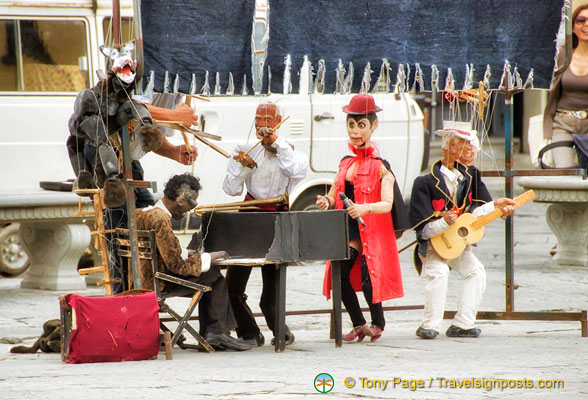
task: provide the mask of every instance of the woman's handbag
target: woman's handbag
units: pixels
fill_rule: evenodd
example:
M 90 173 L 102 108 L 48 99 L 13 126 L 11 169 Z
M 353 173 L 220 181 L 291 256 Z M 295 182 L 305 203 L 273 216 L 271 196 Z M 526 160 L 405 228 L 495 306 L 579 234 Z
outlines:
M 588 134 L 572 134 L 573 140 L 571 141 L 561 141 L 552 143 L 544 147 L 539 151 L 538 158 L 539 166 L 543 169 L 553 169 L 555 168 L 550 166 L 543 162 L 546 153 L 551 150 L 558 147 L 570 147 L 575 149 L 578 159 L 578 165 L 574 168 L 579 168 L 588 169 Z

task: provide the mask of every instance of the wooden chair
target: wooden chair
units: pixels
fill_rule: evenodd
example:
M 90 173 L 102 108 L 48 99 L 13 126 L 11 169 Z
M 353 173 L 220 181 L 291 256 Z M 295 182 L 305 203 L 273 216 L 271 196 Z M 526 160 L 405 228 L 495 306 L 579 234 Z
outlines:
M 139 255 L 140 260 L 149 260 L 152 267 L 155 293 L 160 307 L 160 313 L 167 313 L 178 322 L 177 328 L 173 331 L 160 321 L 160 326 L 164 332 L 168 331 L 173 333 L 171 343 L 173 347 L 177 342 L 180 347 L 185 348 L 186 346 L 178 342 L 184 329 L 192 335 L 204 350 L 210 353 L 215 351 L 206 341 L 189 323 L 190 318 L 198 303 L 204 293 L 212 290 L 212 288 L 164 273 L 159 272 L 158 265 L 157 248 L 154 230 L 144 231 L 137 231 Z M 130 239 L 128 229 L 117 228 L 115 235 L 115 243 L 117 247 L 117 251 L 122 266 L 126 267 L 127 271 L 130 267 L 131 261 Z M 190 304 L 183 316 L 178 313 L 174 310 L 166 303 L 166 299 L 174 297 L 191 297 Z M 160 287 L 160 281 L 171 282 L 176 287 L 169 291 L 162 291 Z

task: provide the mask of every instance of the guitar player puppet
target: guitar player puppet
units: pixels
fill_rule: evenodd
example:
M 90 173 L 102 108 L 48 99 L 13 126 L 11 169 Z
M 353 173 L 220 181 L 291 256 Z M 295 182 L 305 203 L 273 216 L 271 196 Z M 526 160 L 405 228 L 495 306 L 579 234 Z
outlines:
M 462 213 L 471 213 L 476 217 L 490 213 L 496 208 L 501 208 L 505 218 L 513 213 L 515 203 L 512 199 L 502 198 L 493 201 L 485 185 L 481 180 L 481 172 L 474 167 L 462 164 L 459 160 L 472 159 L 471 154 L 477 141 L 477 132 L 472 129 L 469 122 L 452 122 L 443 123 L 444 129 L 434 132 L 442 138 L 442 158 L 433 165 L 429 174 L 417 178 L 414 183 L 411 198 L 409 217 L 411 223 L 416 231 L 418 244 L 415 253 L 415 264 L 421 276 L 429 280 L 425 289 L 425 300 L 424 317 L 415 335 L 425 339 L 434 339 L 439 333 L 444 313 L 450 268 L 459 273 L 464 280 L 462 291 L 458 298 L 457 314 L 445 334 L 450 337 L 478 337 L 482 331 L 474 326 L 477 312 L 486 287 L 486 275 L 484 267 L 474 254 L 470 245 L 457 258 L 449 260 L 442 258 L 435 252 L 430 244 L 430 239 L 449 229 Z

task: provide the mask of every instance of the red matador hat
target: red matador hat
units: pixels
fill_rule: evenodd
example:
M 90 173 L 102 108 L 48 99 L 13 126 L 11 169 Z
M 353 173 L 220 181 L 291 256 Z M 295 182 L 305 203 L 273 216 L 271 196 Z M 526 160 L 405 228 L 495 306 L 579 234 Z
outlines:
M 365 115 L 375 113 L 383 110 L 380 107 L 376 106 L 374 98 L 368 94 L 359 94 L 352 97 L 349 104 L 341 108 L 345 114 L 355 115 Z

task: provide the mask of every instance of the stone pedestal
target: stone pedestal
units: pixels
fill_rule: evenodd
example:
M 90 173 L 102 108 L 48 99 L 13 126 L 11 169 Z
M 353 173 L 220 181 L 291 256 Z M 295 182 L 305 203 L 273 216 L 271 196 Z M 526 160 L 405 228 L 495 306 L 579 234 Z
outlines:
M 84 289 L 86 285 L 84 277 L 80 276 L 77 271 L 78 262 L 84 251 L 90 243 L 91 237 L 89 226 L 94 216 L 78 216 L 80 198 L 73 193 L 44 191 L 39 189 L 34 191 L 22 192 L 18 191 L 0 192 L 0 224 L 6 222 L 21 222 L 20 241 L 30 254 L 30 267 L 21 283 L 21 287 L 50 290 L 71 290 Z M 93 212 L 93 206 L 89 199 L 83 198 L 81 202 L 81 212 Z
M 538 202 L 551 203 L 546 212 L 547 223 L 557 238 L 558 242 L 557 254 L 553 258 L 553 265 L 567 265 L 588 266 L 588 180 L 584 180 L 580 177 L 525 177 L 519 179 L 519 184 L 526 189 L 533 189 L 536 195 L 534 201 Z
M 88 246 L 91 239 L 90 229 L 83 223 L 75 224 L 60 222 L 31 223 L 23 222 L 21 226 L 21 240 L 31 256 L 31 265 L 20 286 L 24 288 L 35 288 L 49 290 L 64 290 L 83 289 L 87 286 L 85 280 L 77 271 L 77 266 L 81 255 Z
M 558 239 L 558 250 L 553 259 L 555 265 L 579 265 L 588 266 L 588 203 L 554 203 L 549 206 L 546 213 L 547 223 Z

